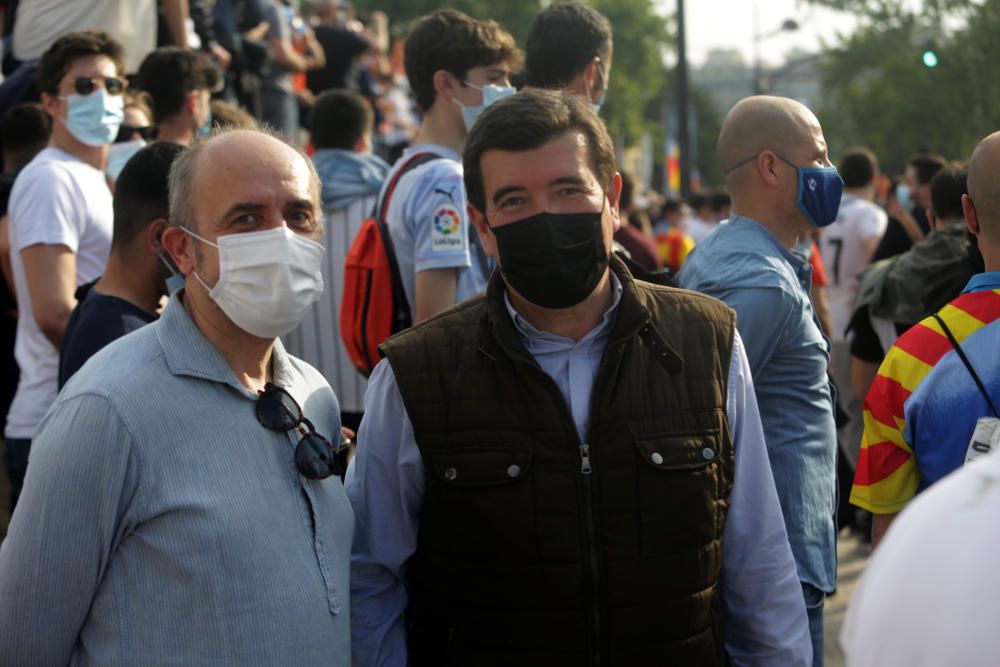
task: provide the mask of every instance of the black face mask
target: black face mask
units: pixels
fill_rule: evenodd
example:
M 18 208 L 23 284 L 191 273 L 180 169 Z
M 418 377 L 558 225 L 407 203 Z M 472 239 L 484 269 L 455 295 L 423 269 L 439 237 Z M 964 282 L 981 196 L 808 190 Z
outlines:
M 500 227 L 491 227 L 497 243 L 501 271 L 510 287 L 534 304 L 551 309 L 567 308 L 577 305 L 593 292 L 608 266 L 609 258 L 602 235 L 602 211 L 565 214 L 543 212 Z

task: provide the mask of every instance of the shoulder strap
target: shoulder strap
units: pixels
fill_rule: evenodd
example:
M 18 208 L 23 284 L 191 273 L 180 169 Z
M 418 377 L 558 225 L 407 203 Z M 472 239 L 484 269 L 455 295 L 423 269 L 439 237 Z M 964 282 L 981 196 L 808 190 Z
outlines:
M 936 312 L 933 316 L 940 326 L 954 349 L 967 369 L 969 373 L 987 402 L 994 416 L 1000 419 L 1000 414 L 987 392 L 986 388 L 959 344 L 953 334 L 939 315 Z
M 441 159 L 441 156 L 431 152 L 415 153 L 395 172 L 384 192 L 383 197 L 376 202 L 376 206 L 373 216 L 381 227 L 386 222 L 385 217 L 391 197 L 401 177 L 410 171 L 420 166 L 436 159 Z
M 408 159 L 395 173 L 387 186 L 382 199 L 376 202 L 376 208 L 374 220 L 379 230 L 383 245 L 391 272 L 393 284 L 394 306 L 392 333 L 408 328 L 412 323 L 412 316 L 405 296 L 405 292 L 393 243 L 387 226 L 386 215 L 391 197 L 400 178 L 406 173 L 419 166 L 442 157 L 434 153 L 425 152 L 415 154 Z

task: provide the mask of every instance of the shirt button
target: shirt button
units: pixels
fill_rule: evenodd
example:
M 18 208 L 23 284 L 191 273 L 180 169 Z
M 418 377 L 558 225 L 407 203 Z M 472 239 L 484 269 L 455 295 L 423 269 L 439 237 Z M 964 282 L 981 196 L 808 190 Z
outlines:
M 663 459 L 662 455 L 658 452 L 654 452 L 651 456 L 651 460 L 653 464 L 659 465 L 663 463 Z
M 707 460 L 712 460 L 715 455 L 714 451 L 710 448 L 704 448 L 702 452 L 703 458 Z
M 513 464 L 508 467 L 507 472 L 508 476 L 512 478 L 518 477 L 521 471 L 520 466 Z
M 444 476 L 446 480 L 452 481 L 457 478 L 457 470 L 452 467 L 448 467 L 444 472 Z

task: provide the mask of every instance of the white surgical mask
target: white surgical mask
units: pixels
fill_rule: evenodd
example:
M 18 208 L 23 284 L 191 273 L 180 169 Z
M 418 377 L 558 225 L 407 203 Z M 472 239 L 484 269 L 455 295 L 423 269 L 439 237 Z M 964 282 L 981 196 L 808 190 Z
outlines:
M 219 280 L 210 288 L 197 273 L 192 274 L 209 291 L 209 296 L 239 328 L 261 338 L 276 338 L 290 332 L 301 322 L 311 305 L 321 297 L 324 287 L 321 269 L 321 261 L 325 250 L 322 245 L 301 236 L 284 226 L 266 231 L 222 235 L 213 243 L 186 229 L 191 236 L 219 250 Z
M 453 100 L 462 108 L 463 120 L 468 132 L 471 130 L 479 116 L 487 108 L 499 100 L 516 93 L 516 88 L 509 86 L 500 86 L 492 84 L 481 87 L 466 81 L 465 85 L 476 89 L 482 91 L 483 99 L 481 105 L 471 106 L 464 105 L 456 99 Z

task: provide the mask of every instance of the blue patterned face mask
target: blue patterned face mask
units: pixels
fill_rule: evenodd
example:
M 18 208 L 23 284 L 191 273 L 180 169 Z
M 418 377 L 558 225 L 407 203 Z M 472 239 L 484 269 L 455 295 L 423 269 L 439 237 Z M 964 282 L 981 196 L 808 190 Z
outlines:
M 124 117 L 124 99 L 122 95 L 110 95 L 103 89 L 98 89 L 85 96 L 73 93 L 65 97 L 68 107 L 65 125 L 72 135 L 80 142 L 89 146 L 98 147 L 112 143 L 118 132 Z
M 779 159 L 796 169 L 798 176 L 798 191 L 795 203 L 814 228 L 826 227 L 836 221 L 843 190 L 844 183 L 835 167 L 799 167 L 775 152 Z

